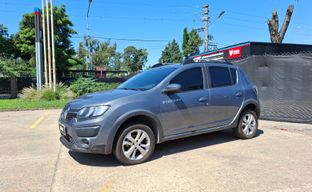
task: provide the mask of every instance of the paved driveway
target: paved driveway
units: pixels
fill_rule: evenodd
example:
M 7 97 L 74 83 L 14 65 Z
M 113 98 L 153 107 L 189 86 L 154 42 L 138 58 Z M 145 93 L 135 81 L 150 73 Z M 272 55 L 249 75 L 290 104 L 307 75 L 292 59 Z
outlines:
M 104 192 L 111 191 L 198 191 L 312 191 L 312 125 L 260 121 L 260 130 L 258 136 L 251 140 L 239 140 L 232 136 L 231 131 L 225 131 L 172 141 L 157 145 L 155 153 L 151 161 L 140 165 L 132 166 L 122 166 L 111 156 L 93 155 L 70 152 L 59 143 L 59 137 L 57 121 L 60 110 L 43 111 L 0 112 L 0 191 L 100 191 Z

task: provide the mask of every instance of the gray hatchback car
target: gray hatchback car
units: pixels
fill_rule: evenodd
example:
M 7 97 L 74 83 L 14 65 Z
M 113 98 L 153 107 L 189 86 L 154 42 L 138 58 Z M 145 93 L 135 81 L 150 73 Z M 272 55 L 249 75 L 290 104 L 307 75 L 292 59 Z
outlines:
M 126 81 L 114 90 L 85 95 L 68 103 L 64 108 L 59 119 L 59 126 L 61 134 L 60 141 L 68 148 L 73 151 L 90 153 L 107 154 L 113 153 L 120 162 L 127 165 L 140 164 L 150 158 L 155 148 L 155 144 L 175 139 L 227 129 L 233 129 L 235 135 L 240 138 L 247 139 L 255 137 L 258 126 L 258 119 L 260 111 L 257 90 L 248 79 L 242 70 L 232 64 L 221 62 L 200 62 L 198 63 L 161 65 L 138 74 Z

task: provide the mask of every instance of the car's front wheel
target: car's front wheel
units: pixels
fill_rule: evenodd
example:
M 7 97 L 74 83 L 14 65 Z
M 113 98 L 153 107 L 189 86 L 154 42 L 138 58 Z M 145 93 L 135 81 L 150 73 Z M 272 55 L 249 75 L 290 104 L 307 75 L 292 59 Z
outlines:
M 238 127 L 233 129 L 235 135 L 239 138 L 244 139 L 248 139 L 252 138 L 256 135 L 258 128 L 258 118 L 255 112 L 250 110 L 246 110 L 241 114 L 240 119 L 238 125 Z
M 155 137 L 153 132 L 151 128 L 147 125 L 138 123 L 134 123 L 125 127 L 120 133 L 118 137 L 115 145 L 114 154 L 117 159 L 122 163 L 126 165 L 132 165 L 141 163 L 147 160 L 152 154 L 154 150 L 155 146 Z

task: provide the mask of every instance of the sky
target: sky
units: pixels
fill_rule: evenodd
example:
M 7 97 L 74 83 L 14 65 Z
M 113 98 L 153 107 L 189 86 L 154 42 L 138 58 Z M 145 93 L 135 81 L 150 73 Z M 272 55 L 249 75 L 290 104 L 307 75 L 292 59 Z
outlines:
M 306 0 L 271 0 L 193 0 L 115 0 L 93 0 L 90 11 L 89 20 L 90 35 L 100 37 L 102 41 L 109 39 L 112 43 L 116 41 L 118 50 L 121 51 L 127 46 L 132 45 L 141 48 L 146 48 L 149 54 L 148 59 L 147 66 L 157 63 L 162 51 L 168 42 L 174 39 L 177 40 L 181 48 L 184 27 L 191 29 L 203 26 L 202 17 L 202 6 L 209 3 L 211 22 L 209 26 L 209 34 L 214 35 L 214 42 L 219 48 L 247 41 L 269 42 L 270 39 L 266 22 L 271 16 L 273 9 L 277 10 L 280 18 L 280 26 L 284 17 L 288 4 L 294 4 L 295 6 L 293 17 L 285 38 L 283 43 L 289 43 L 312 44 L 312 0 Z M 41 0 L 0 0 L 0 24 L 4 24 L 9 30 L 10 35 L 16 33 L 23 14 L 29 12 L 33 12 L 34 8 L 41 7 Z M 53 0 L 55 5 L 65 4 L 68 15 L 74 25 L 74 29 L 79 33 L 71 39 L 74 47 L 77 48 L 78 44 L 82 39 L 81 37 L 87 33 L 87 23 L 86 16 L 88 4 L 88 0 Z M 225 11 L 225 13 L 220 19 L 216 19 L 221 11 Z M 200 33 L 202 37 L 205 35 Z

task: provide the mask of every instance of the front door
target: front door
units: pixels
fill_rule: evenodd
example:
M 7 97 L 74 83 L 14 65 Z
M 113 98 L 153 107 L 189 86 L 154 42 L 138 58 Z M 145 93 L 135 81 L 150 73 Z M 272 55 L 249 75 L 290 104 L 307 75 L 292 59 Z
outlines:
M 180 84 L 182 88 L 181 92 L 172 94 L 163 95 L 161 106 L 161 117 L 162 125 L 164 129 L 164 135 L 167 136 L 188 132 L 194 130 L 194 128 L 203 123 L 207 122 L 207 111 L 209 100 L 209 93 L 207 89 L 204 89 L 204 77 L 202 67 L 195 67 L 193 68 L 184 70 L 172 79 L 169 84 Z

